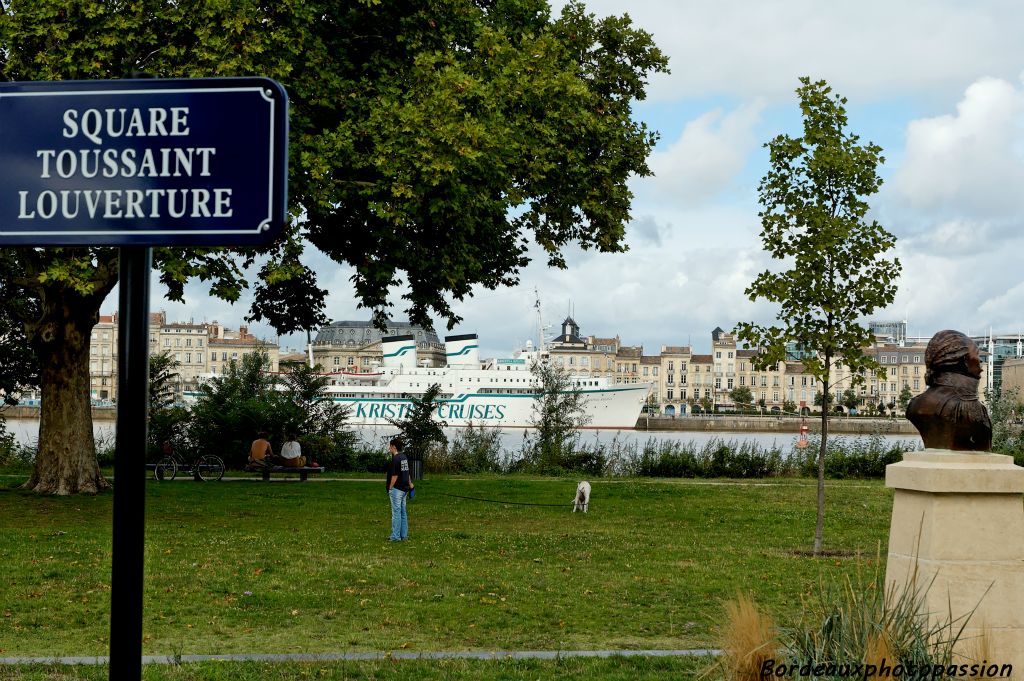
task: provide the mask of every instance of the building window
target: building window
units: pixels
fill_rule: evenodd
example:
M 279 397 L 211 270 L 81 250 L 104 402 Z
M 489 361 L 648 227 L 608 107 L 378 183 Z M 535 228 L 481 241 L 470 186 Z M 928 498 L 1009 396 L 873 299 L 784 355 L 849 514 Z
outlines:
M 187 340 L 186 338 L 185 346 L 188 347 L 192 347 L 192 340 L 193 339 L 189 338 Z
M 203 353 L 196 353 L 196 362 L 201 364 L 203 361 Z
M 773 391 L 773 399 L 772 397 L 773 402 L 778 402 L 779 400 L 779 392 L 777 391 Z
M 733 383 L 734 379 L 730 378 L 728 379 L 727 380 L 727 388 L 728 390 L 732 390 L 734 386 L 733 387 Z
M 767 387 L 767 377 L 765 376 L 760 376 L 761 380 L 760 383 L 761 387 Z
M 674 391 L 671 388 L 667 390 L 667 400 L 672 400 L 674 399 L 673 395 Z
M 745 386 L 746 384 L 746 376 L 742 375 L 739 378 L 739 385 L 741 386 Z
M 716 351 L 715 356 L 716 359 L 721 359 L 721 353 L 720 351 Z
M 656 366 L 652 368 L 653 376 L 658 376 L 659 367 Z
M 186 353 L 185 356 L 185 362 L 187 363 L 191 363 L 191 353 Z
M 914 358 L 914 363 L 921 363 L 921 356 L 919 355 L 915 355 Z
M 673 371 L 673 361 L 669 360 L 671 361 L 668 361 L 668 369 L 670 372 Z
M 734 357 L 734 353 L 731 351 L 730 350 L 727 354 L 727 358 L 729 359 L 733 359 Z
M 879 361 L 882 365 L 887 363 L 887 356 L 883 355 L 879 355 Z
M 355 364 L 355 359 L 353 356 L 349 356 L 346 358 L 346 362 L 347 366 L 354 366 Z
M 165 338 L 164 348 L 165 347 L 170 347 L 171 343 L 169 338 Z
M 643 374 L 644 376 L 648 376 L 649 374 L 649 367 L 646 367 L 646 365 L 643 369 Z
M 715 378 L 715 389 L 720 391 L 721 387 L 721 378 Z
M 914 379 L 913 383 L 913 387 L 915 391 L 919 390 L 920 388 L 920 383 L 919 379 Z

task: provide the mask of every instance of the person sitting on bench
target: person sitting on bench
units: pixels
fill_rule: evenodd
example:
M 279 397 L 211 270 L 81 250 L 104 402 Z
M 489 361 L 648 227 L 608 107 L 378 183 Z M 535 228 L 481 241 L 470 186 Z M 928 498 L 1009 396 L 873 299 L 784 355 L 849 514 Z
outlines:
M 306 463 L 306 457 L 301 455 L 301 447 L 294 434 L 289 433 L 282 447 L 280 456 L 277 462 L 282 466 L 287 467 L 303 467 Z
M 249 455 L 247 467 L 258 468 L 266 467 L 272 465 L 274 454 L 272 446 L 267 438 L 267 433 L 261 430 L 258 434 L 257 439 L 252 442 Z

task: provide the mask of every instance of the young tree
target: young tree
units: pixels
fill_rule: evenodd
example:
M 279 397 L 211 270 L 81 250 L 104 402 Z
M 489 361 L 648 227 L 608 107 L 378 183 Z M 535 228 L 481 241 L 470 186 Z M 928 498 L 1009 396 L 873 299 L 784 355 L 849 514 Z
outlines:
M 448 440 L 442 429 L 447 426 L 447 422 L 434 417 L 434 413 L 439 406 L 437 399 L 441 391 L 441 384 L 432 384 L 421 397 L 412 397 L 410 407 L 402 419 L 387 419 L 391 424 L 399 429 L 400 435 L 405 441 L 407 454 L 411 460 L 425 461 L 429 454 L 431 446 L 436 443 L 442 446 L 447 446 Z
M 899 409 L 905 413 L 909 403 L 913 397 L 913 394 L 909 386 L 904 386 L 898 396 Z
M 534 387 L 537 391 L 532 409 L 531 424 L 534 430 L 529 449 L 532 464 L 543 469 L 558 469 L 565 456 L 574 450 L 579 437 L 579 431 L 590 422 L 591 418 L 585 411 L 585 396 L 566 369 L 551 363 L 537 362 L 532 368 Z
M 782 407 L 783 412 L 789 414 L 795 414 L 797 411 L 797 407 L 796 403 L 790 400 L 784 400 Z
M 184 407 L 175 405 L 177 398 L 180 381 L 179 369 L 181 364 L 168 350 L 149 357 L 149 395 L 148 416 L 149 420 L 148 441 L 150 455 L 155 455 L 160 452 L 163 442 L 170 442 L 174 448 L 180 449 L 186 445 L 185 441 L 188 413 Z
M 842 395 L 842 405 L 850 412 L 858 408 L 862 401 L 856 390 L 852 388 L 847 388 Z
M 709 397 L 705 396 L 706 397 L 700 398 L 699 403 L 703 412 L 706 413 L 711 413 L 714 409 L 715 404 L 713 400 Z
M 531 238 L 544 249 L 549 265 L 565 267 L 561 249 L 571 243 L 605 252 L 622 252 L 631 199 L 628 178 L 651 174 L 646 162 L 657 136 L 633 117 L 633 104 L 645 97 L 647 75 L 666 70 L 667 61 L 646 32 L 635 29 L 626 17 L 597 18 L 572 1 L 554 18 L 545 0 L 394 3 L 314 0 L 174 2 L 152 0 L 124 3 L 57 0 L 11 0 L 0 15 L 0 76 L 8 80 L 117 79 L 141 70 L 160 78 L 263 75 L 281 80 L 290 96 L 290 213 L 297 217 L 280 240 L 260 251 L 229 249 L 155 249 L 154 266 L 173 299 L 180 300 L 190 279 L 207 281 L 213 295 L 235 302 L 247 286 L 248 269 L 261 262 L 250 319 L 268 321 L 282 334 L 325 324 L 323 290 L 301 258 L 307 242 L 337 263 L 353 267 L 354 293 L 379 324 L 387 317 L 389 294 L 404 287 L 409 320 L 429 326 L 431 311 L 453 326 L 458 320 L 450 305 L 480 286 L 491 289 L 517 282 Z M 94 459 L 88 394 L 90 333 L 102 302 L 118 281 L 117 252 L 109 248 L 78 247 L 54 249 L 0 249 L 0 308 L 13 296 L 37 308 L 36 314 L 18 314 L 30 346 L 40 362 L 43 402 L 36 469 L 26 487 L 45 493 L 95 492 L 107 488 Z
M 877 192 L 882 182 L 876 168 L 884 160 L 877 144 L 861 144 L 858 136 L 847 131 L 846 99 L 834 94 L 826 82 L 801 78 L 797 92 L 803 117 L 803 136 L 795 137 L 781 134 L 768 143 L 771 167 L 759 185 L 763 247 L 774 258 L 791 266 L 784 272 L 763 271 L 745 291 L 752 301 L 762 298 L 780 305 L 777 327 L 744 322 L 736 329 L 740 339 L 763 350 L 755 358 L 756 365 L 763 368 L 785 360 L 786 342 L 794 342 L 817 353 L 803 360 L 807 371 L 821 381 L 824 394 L 831 393 L 833 363 L 839 359 L 849 367 L 856 383 L 863 380 L 861 369 L 880 370 L 880 366 L 862 351 L 874 341 L 870 331 L 858 321 L 893 301 L 900 262 L 882 257 L 895 245 L 895 238 L 874 220 L 867 220 L 868 204 L 865 198 Z M 817 518 L 814 541 L 815 556 L 822 551 L 825 500 L 824 481 L 828 428 L 828 408 L 821 411 L 821 435 L 818 459 Z
M 734 403 L 742 409 L 749 408 L 753 402 L 753 396 L 749 388 L 745 386 L 740 386 L 735 388 L 730 392 L 730 396 Z
M 832 406 L 835 400 L 834 396 L 830 393 L 815 392 L 813 399 L 813 406 L 820 407 L 824 410 L 831 409 Z

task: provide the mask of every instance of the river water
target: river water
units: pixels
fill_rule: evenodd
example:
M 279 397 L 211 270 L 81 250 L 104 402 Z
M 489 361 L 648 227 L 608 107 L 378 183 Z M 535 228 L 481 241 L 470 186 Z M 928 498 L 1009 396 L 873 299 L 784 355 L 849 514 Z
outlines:
M 655 442 L 672 441 L 684 443 L 691 442 L 698 448 L 713 440 L 737 441 L 741 443 L 752 442 L 764 448 L 779 447 L 785 452 L 789 452 L 796 440 L 796 435 L 791 433 L 761 432 L 675 431 L 618 431 L 597 430 L 582 432 L 581 441 L 585 444 L 615 444 L 641 447 L 652 438 Z M 7 426 L 20 444 L 32 444 L 38 438 L 39 419 L 7 419 Z M 396 433 L 396 428 L 356 428 L 356 435 L 364 445 L 386 449 L 387 440 Z M 531 434 L 528 430 L 517 428 L 502 430 L 501 435 L 502 447 L 506 454 L 514 454 L 522 449 L 524 434 Z M 99 442 L 114 444 L 115 421 L 95 420 L 94 433 Z M 918 449 L 922 447 L 920 437 L 916 435 L 903 435 L 887 434 L 882 436 L 887 443 L 916 444 Z M 861 436 L 841 434 L 830 436 L 830 440 L 837 439 L 852 440 Z M 447 429 L 446 433 L 450 439 L 456 434 L 457 429 Z

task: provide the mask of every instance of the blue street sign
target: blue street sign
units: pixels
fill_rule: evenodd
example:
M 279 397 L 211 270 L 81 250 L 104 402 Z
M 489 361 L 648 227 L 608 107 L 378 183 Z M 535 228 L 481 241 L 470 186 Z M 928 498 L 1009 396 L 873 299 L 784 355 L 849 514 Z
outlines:
M 269 242 L 286 226 L 288 106 L 286 91 L 274 80 L 253 77 L 216 79 L 79 81 L 0 83 L 0 245 L 87 245 L 126 246 L 255 245 Z

